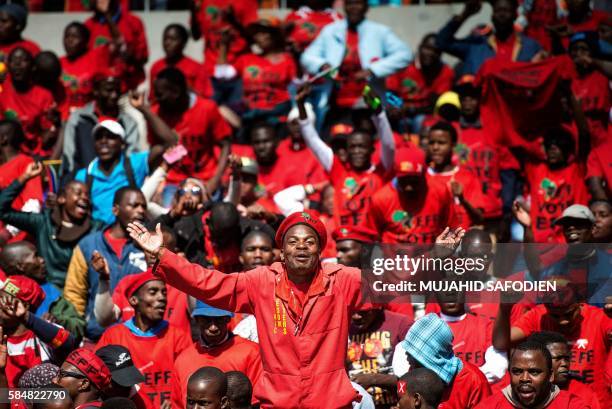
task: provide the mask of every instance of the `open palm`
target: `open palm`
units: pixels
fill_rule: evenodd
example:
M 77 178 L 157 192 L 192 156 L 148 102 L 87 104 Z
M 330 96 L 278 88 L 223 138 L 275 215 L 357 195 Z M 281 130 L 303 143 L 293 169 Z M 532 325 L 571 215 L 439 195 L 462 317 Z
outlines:
M 151 253 L 157 256 L 163 247 L 163 237 L 160 223 L 157 224 L 155 232 L 150 232 L 141 224 L 137 222 L 128 223 L 127 229 L 130 236 L 144 251 Z

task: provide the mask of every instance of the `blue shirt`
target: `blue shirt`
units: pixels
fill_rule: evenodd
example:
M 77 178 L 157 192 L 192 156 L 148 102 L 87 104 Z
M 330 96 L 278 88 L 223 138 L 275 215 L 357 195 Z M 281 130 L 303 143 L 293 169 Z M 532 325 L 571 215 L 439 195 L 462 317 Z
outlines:
M 86 169 L 80 169 L 76 174 L 75 179 L 85 183 L 87 173 L 92 174 L 92 181 L 93 185 L 90 194 L 93 209 L 92 214 L 93 219 L 99 220 L 107 224 L 111 224 L 115 221 L 115 217 L 112 213 L 112 205 L 115 192 L 122 187 L 129 186 L 129 182 L 124 167 L 124 161 L 125 157 L 123 153 L 119 162 L 108 176 L 103 173 L 99 168 L 98 163 L 98 158 L 94 159 Z M 148 164 L 149 152 L 137 152 L 129 155 L 129 159 L 132 167 L 135 182 L 138 187 L 142 186 L 143 182 L 149 172 Z

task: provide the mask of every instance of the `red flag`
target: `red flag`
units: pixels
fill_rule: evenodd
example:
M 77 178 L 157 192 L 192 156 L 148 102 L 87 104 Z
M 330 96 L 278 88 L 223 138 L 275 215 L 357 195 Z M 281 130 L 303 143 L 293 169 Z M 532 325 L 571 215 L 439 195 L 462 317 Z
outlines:
M 536 139 L 542 135 L 547 128 L 559 125 L 561 110 L 560 81 L 571 79 L 574 68 L 570 60 L 566 56 L 547 59 L 539 63 L 507 62 L 496 59 L 490 59 L 483 64 L 477 78 L 477 83 L 482 86 L 481 115 L 483 127 L 490 138 L 489 142 L 512 148 L 521 147 L 537 154 L 542 148 Z

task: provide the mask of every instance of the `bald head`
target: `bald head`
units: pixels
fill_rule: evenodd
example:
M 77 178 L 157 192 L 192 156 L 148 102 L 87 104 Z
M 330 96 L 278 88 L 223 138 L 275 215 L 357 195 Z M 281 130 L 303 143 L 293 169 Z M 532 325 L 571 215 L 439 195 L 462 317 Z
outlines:
M 229 399 L 231 409 L 243 409 L 250 408 L 253 390 L 252 385 L 248 377 L 243 372 L 237 371 L 230 371 L 226 373 L 228 384 L 228 390 L 227 394 Z
M 470 228 L 465 234 L 461 242 L 461 252 L 463 256 L 470 256 L 477 255 L 490 254 L 492 247 L 492 241 L 489 233 L 481 229 L 475 228 Z
M 213 367 L 204 367 L 199 369 L 190 376 L 187 387 L 187 409 L 192 409 L 198 406 L 203 406 L 212 409 L 229 409 L 229 401 L 227 396 L 228 384 L 226 375 L 218 369 Z
M 0 255 L 0 267 L 9 275 L 23 274 L 23 272 L 20 267 L 24 260 L 31 254 L 36 253 L 36 249 L 34 245 L 25 241 L 16 242 L 7 244 L 2 248 Z

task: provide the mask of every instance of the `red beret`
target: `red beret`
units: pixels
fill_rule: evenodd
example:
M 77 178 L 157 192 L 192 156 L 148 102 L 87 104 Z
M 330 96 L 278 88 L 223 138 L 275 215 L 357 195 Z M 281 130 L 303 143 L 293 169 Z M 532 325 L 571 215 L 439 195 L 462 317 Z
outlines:
M 128 280 L 127 286 L 125 288 L 125 296 L 129 299 L 141 287 L 146 283 L 150 281 L 163 281 L 160 277 L 153 275 L 151 268 L 146 271 L 141 273 L 130 275 L 124 278 L 124 280 Z
M 45 294 L 41 287 L 33 280 L 28 277 L 21 275 L 14 275 L 7 278 L 2 289 L 3 291 L 36 308 L 42 303 L 45 298 Z
M 338 228 L 332 233 L 332 237 L 335 241 L 348 240 L 353 240 L 362 242 L 367 243 L 371 243 L 375 241 L 378 236 L 376 232 L 372 230 L 362 226 L 355 226 L 345 225 Z
M 420 149 L 416 147 L 403 147 L 396 150 L 395 159 L 395 169 L 396 176 L 400 176 L 419 175 L 424 173 L 426 169 L 426 164 L 425 153 Z
M 302 224 L 309 226 L 316 232 L 319 238 L 320 248 L 322 250 L 326 247 L 327 241 L 327 232 L 324 224 L 313 214 L 307 211 L 291 213 L 281 224 L 278 229 L 275 236 L 275 241 L 278 248 L 282 248 L 283 240 L 284 236 L 289 229 L 295 225 Z
M 85 348 L 79 348 L 70 353 L 64 362 L 71 364 L 80 371 L 100 390 L 105 390 L 111 385 L 111 374 L 109 369 L 101 358 L 96 355 L 93 351 Z

